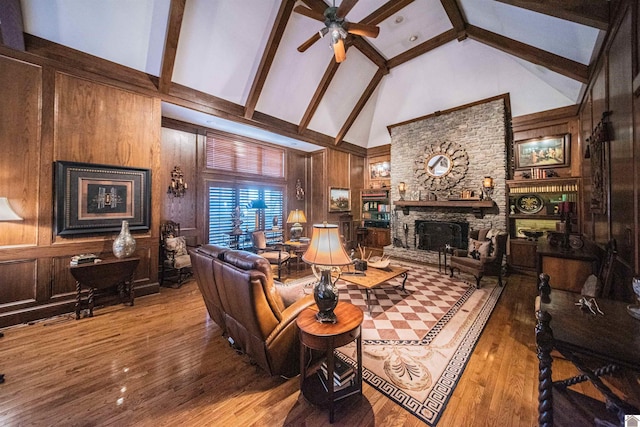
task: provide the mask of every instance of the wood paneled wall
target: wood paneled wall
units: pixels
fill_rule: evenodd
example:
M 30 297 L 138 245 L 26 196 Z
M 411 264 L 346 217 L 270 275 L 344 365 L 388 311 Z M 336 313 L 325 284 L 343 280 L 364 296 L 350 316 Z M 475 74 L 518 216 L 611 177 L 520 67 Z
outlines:
M 15 211 L 25 219 L 20 222 L 0 223 L 0 276 L 4 278 L 0 300 L 0 327 L 71 311 L 75 300 L 75 285 L 68 268 L 71 256 L 80 253 L 110 254 L 112 241 L 118 233 L 76 237 L 57 237 L 54 227 L 54 206 L 53 177 L 54 161 L 61 160 L 149 168 L 152 172 L 152 194 L 159 194 L 160 146 L 160 99 L 138 94 L 64 73 L 49 65 L 32 64 L 6 56 L 0 56 L 0 142 L 0 195 L 8 197 Z M 157 291 L 158 221 L 160 209 L 160 200 L 152 196 L 151 217 L 151 230 L 134 234 L 137 241 L 136 253 L 142 260 L 136 272 L 136 291 L 138 295 Z
M 579 113 L 582 138 L 587 140 L 605 112 L 610 112 L 610 141 L 605 144 L 605 166 L 603 172 L 608 195 L 606 213 L 592 213 L 585 217 L 584 233 L 602 247 L 612 238 L 616 240 L 618 251 L 618 258 L 614 268 L 614 297 L 621 299 L 631 299 L 631 276 L 640 274 L 640 263 L 639 250 L 640 242 L 639 219 L 639 201 L 640 181 L 637 177 L 640 172 L 640 131 L 640 117 L 637 113 L 640 103 L 638 96 L 634 96 L 634 81 L 640 82 L 640 74 L 638 68 L 638 28 L 637 21 L 639 4 L 635 1 L 619 1 L 612 19 L 610 34 L 605 43 L 604 53 L 595 66 Z M 589 200 L 592 189 L 590 183 L 594 172 L 588 162 L 584 161 L 582 170 L 585 200 Z

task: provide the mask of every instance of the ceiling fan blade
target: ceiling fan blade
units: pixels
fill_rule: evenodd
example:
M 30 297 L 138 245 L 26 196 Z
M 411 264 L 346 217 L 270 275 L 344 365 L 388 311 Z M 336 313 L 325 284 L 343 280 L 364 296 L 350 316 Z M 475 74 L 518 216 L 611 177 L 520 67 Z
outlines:
M 325 16 L 321 13 L 320 13 L 301 5 L 297 5 L 293 10 L 293 11 L 313 19 L 323 22 L 325 21 Z
M 339 18 L 344 18 L 355 5 L 358 1 L 359 0 L 342 0 L 342 1 L 336 12 L 336 17 Z
M 344 23 L 344 27 L 349 33 L 363 36 L 372 37 L 374 38 L 378 36 L 380 30 L 378 26 L 369 25 L 352 22 Z
M 338 63 L 340 63 L 346 59 L 346 54 L 345 50 L 344 41 L 341 39 L 337 39 L 339 40 L 335 43 L 333 45 L 334 52 L 337 64 Z
M 311 37 L 297 48 L 298 52 L 303 52 L 305 51 L 321 38 L 320 32 L 317 32 Z

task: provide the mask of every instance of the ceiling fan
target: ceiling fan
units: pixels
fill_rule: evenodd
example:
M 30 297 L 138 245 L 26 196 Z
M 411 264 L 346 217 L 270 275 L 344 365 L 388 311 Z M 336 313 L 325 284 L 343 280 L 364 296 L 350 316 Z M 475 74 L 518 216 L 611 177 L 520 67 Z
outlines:
M 318 40 L 328 34 L 330 35 L 331 39 L 330 43 L 333 48 L 336 62 L 340 63 L 346 59 L 346 55 L 344 41 L 349 33 L 362 36 L 373 37 L 377 37 L 379 33 L 379 27 L 372 25 L 348 22 L 345 19 L 346 14 L 354 7 L 358 0 L 343 0 L 338 8 L 335 5 L 335 0 L 333 0 L 333 6 L 327 7 L 323 14 L 302 5 L 295 6 L 294 11 L 310 18 L 323 22 L 326 26 L 311 37 L 296 49 L 300 52 L 304 52 Z

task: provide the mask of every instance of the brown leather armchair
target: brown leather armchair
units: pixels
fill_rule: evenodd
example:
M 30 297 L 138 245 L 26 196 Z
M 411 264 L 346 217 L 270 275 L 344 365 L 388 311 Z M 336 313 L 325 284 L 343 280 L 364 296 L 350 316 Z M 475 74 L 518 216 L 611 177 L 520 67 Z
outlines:
M 271 375 L 293 376 L 299 372 L 299 341 L 296 317 L 304 309 L 314 303 L 313 295 L 305 295 L 301 286 L 297 289 L 284 285 L 280 286 L 275 283 L 269 262 L 259 255 L 214 245 L 205 245 L 190 251 L 196 279 L 211 317 L 221 328 L 223 333 L 237 350 L 247 354 L 252 360 Z
M 503 257 L 506 252 L 506 246 L 508 235 L 506 232 L 492 229 L 482 229 L 478 230 L 472 230 L 469 237 L 480 244 L 484 243 L 487 247 L 470 248 L 467 250 L 455 249 L 450 259 L 450 277 L 453 277 L 455 269 L 473 275 L 476 279 L 476 288 L 480 288 L 480 282 L 483 276 L 497 276 L 499 286 L 502 286 Z

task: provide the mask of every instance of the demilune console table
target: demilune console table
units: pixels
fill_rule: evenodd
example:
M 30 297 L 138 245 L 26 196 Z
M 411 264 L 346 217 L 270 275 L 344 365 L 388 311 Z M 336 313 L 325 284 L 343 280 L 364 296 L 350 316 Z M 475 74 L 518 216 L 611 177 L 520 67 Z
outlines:
M 114 258 L 110 259 L 104 259 L 100 262 L 96 263 L 88 263 L 70 267 L 70 271 L 76 282 L 76 299 L 75 308 L 76 320 L 80 318 L 80 314 L 82 307 L 86 304 L 89 310 L 89 317 L 93 317 L 94 299 L 96 290 L 101 290 L 117 287 L 117 291 L 121 300 L 130 303 L 133 307 L 134 301 L 134 290 L 133 283 L 135 270 L 140 262 L 140 258 L 131 258 L 119 259 Z M 88 301 L 82 301 L 81 290 L 82 286 L 89 288 Z
M 640 410 L 627 403 L 604 384 L 600 377 L 625 369 L 640 372 L 640 321 L 627 314 L 626 303 L 598 298 L 597 303 L 604 315 L 594 313 L 575 305 L 581 298 L 580 294 L 548 288 L 548 276 L 542 274 L 540 285 L 541 294 L 536 299 L 536 339 L 539 364 L 539 426 L 568 425 L 595 425 L 597 420 L 607 421 L 614 425 L 624 425 L 624 415 L 640 414 Z M 573 363 L 582 374 L 575 377 L 563 380 L 552 381 L 552 353 L 556 349 L 562 356 Z M 573 391 L 567 387 L 589 380 L 603 396 L 607 404 Z

